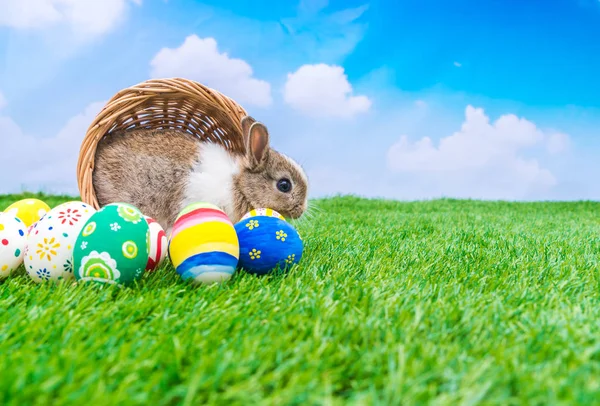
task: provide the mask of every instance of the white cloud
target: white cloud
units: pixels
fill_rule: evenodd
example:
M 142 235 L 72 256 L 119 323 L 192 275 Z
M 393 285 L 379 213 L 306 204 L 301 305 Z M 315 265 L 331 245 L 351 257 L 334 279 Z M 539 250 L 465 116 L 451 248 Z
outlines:
M 460 67 L 458 68 L 462 67 L 462 64 L 459 62 L 456 61 L 453 63 L 455 67 Z
M 0 193 L 18 192 L 22 190 L 55 192 L 77 194 L 76 167 L 82 140 L 90 124 L 106 102 L 91 103 L 82 113 L 70 118 L 56 136 L 45 138 L 34 137 L 23 132 L 19 125 L 9 117 L 0 115 L 0 137 L 2 144 L 0 151 Z
M 175 77 L 184 77 L 201 83 L 217 90 L 244 105 L 269 106 L 272 102 L 271 87 L 268 82 L 254 78 L 252 68 L 246 61 L 229 57 L 227 53 L 219 51 L 216 40 L 212 38 L 206 38 L 202 39 L 195 35 L 190 35 L 185 40 L 182 45 L 177 48 L 162 48 L 151 61 L 151 74 L 152 78 Z
M 141 0 L 104 0 L 100 1 L 88 0 L 26 0 L 0 0 L 0 25 L 18 29 L 45 29 L 61 25 L 67 25 L 75 34 L 85 37 L 93 37 L 107 33 L 123 20 L 127 10 L 128 3 L 132 2 L 138 5 L 141 4 Z
M 343 68 L 339 66 L 322 64 L 303 65 L 296 72 L 288 74 L 286 83 L 284 87 L 284 101 L 295 109 L 309 116 L 322 117 L 328 116 L 333 117 L 350 117 L 368 111 L 372 103 L 368 97 L 361 95 L 356 96 L 352 95 L 352 87 L 348 80 Z
M 6 105 L 6 100 L 3 95 L 1 91 L 0 94 L 0 110 L 4 108 Z
M 361 5 L 357 7 L 342 9 L 331 12 L 327 12 L 328 0 L 308 0 L 300 2 L 298 9 L 298 15 L 292 18 L 284 18 L 276 22 L 279 27 L 283 28 L 287 38 L 286 44 L 289 50 L 288 58 L 304 61 L 319 61 L 327 63 L 338 63 L 343 60 L 345 56 L 351 54 L 359 42 L 363 39 L 368 27 L 366 22 L 361 20 L 368 10 L 368 5 Z M 261 32 L 264 28 L 264 23 L 260 23 Z
M 533 123 L 512 114 L 503 115 L 492 124 L 482 109 L 473 107 L 469 105 L 466 109 L 465 119 L 460 130 L 449 136 L 441 139 L 436 146 L 429 136 L 411 143 L 405 135 L 389 149 L 387 155 L 388 168 L 394 173 L 412 175 L 413 179 L 431 185 L 432 194 L 464 198 L 519 199 L 547 191 L 557 184 L 557 180 L 553 174 L 528 154 L 533 148 L 546 146 L 549 151 L 557 153 L 563 150 L 568 140 L 567 134 L 546 134 Z
M 0 8 L 3 12 L 0 16 L 0 25 L 15 28 L 39 28 L 48 26 L 59 22 L 63 16 L 56 7 L 56 2 L 49 0 L 30 0 L 25 7 L 22 0 L 0 0 Z
M 553 134 L 548 137 L 547 146 L 548 152 L 552 154 L 557 154 L 565 151 L 569 149 L 571 144 L 569 135 L 562 133 L 558 132 Z

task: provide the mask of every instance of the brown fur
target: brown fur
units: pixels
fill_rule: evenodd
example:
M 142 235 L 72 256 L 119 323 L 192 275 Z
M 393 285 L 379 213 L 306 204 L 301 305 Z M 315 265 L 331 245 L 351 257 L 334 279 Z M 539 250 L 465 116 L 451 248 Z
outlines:
M 185 200 L 202 201 L 200 197 L 188 195 L 188 183 L 199 160 L 201 140 L 187 133 L 176 130 L 150 130 L 142 129 L 116 133 L 106 137 L 98 144 L 93 181 L 100 207 L 110 203 L 121 202 L 133 204 L 145 214 L 154 218 L 168 233 Z M 238 170 L 231 180 L 231 197 L 220 204 L 235 224 L 243 215 L 255 208 L 272 208 L 287 217 L 298 218 L 306 211 L 308 187 L 304 171 L 269 146 L 269 133 L 264 125 L 247 116 L 241 121 L 246 154 L 234 156 Z M 292 190 L 285 194 L 277 189 L 277 182 L 284 177 L 292 183 Z
M 180 203 L 184 197 L 186 182 L 198 154 L 198 140 L 188 133 L 172 130 L 135 130 L 112 134 L 100 141 L 97 149 L 93 182 L 100 207 L 116 202 L 132 203 L 146 215 L 153 218 L 164 227 L 173 223 L 180 208 Z
M 240 173 L 234 177 L 234 185 L 235 189 L 234 200 L 235 216 L 240 218 L 252 208 L 272 208 L 287 217 L 298 218 L 306 211 L 306 198 L 308 191 L 308 186 L 305 181 L 303 174 L 282 155 L 269 147 L 269 134 L 266 127 L 250 118 L 243 127 L 247 152 Z M 277 181 L 282 178 L 288 178 L 292 183 L 292 190 L 288 193 L 280 192 L 277 188 Z

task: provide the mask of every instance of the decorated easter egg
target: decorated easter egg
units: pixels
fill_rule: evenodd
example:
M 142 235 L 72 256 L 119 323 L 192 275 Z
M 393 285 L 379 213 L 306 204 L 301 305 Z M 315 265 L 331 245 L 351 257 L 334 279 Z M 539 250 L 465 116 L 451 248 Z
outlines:
M 267 216 L 274 217 L 278 218 L 282 220 L 286 220 L 285 219 L 281 214 L 274 210 L 269 208 L 257 208 L 259 209 L 254 209 L 247 213 L 242 217 L 240 221 L 244 220 L 251 217 L 262 216 Z
M 291 224 L 275 216 L 250 216 L 237 223 L 235 227 L 239 240 L 240 248 L 239 267 L 250 273 L 261 275 L 269 273 L 276 269 L 287 270 L 292 265 L 300 261 L 303 251 L 303 243 L 298 233 Z
M 24 254 L 26 246 L 26 226 L 21 220 L 7 213 L 0 213 L 0 280 L 6 278 L 23 263 Z
M 26 227 L 29 227 L 42 218 L 51 208 L 44 202 L 38 199 L 34 199 L 24 199 L 16 202 L 7 207 L 4 211 L 9 214 L 20 219 L 24 223 Z
M 239 256 L 239 242 L 233 224 L 225 213 L 217 206 L 207 203 L 196 203 L 188 206 L 181 211 L 173 226 L 169 248 L 169 255 L 172 263 L 179 275 L 185 280 L 191 280 L 195 283 L 217 283 L 229 280 L 235 271 Z
M 93 281 L 105 283 L 129 285 L 140 279 L 147 265 L 149 256 L 150 233 L 148 224 L 140 210 L 131 205 L 123 203 L 114 203 L 105 206 L 92 215 L 84 226 L 75 243 L 73 258 L 73 268 L 75 276 L 78 281 Z
M 84 225 L 96 211 L 93 207 L 79 201 L 72 201 L 59 205 L 51 210 L 31 227 L 27 240 L 27 248 L 24 261 L 26 271 L 34 281 L 39 283 L 50 280 L 56 282 L 74 279 L 72 259 L 76 240 Z
M 149 256 L 146 270 L 152 271 L 160 267 L 165 260 L 168 248 L 168 240 L 165 232 L 158 222 L 148 216 L 144 216 L 149 226 L 150 234 Z

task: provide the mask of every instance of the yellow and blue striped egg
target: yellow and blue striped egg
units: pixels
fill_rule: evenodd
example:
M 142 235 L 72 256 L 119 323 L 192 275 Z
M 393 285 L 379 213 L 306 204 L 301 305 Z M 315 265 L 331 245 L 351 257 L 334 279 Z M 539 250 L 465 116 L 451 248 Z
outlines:
M 185 280 L 191 280 L 195 283 L 214 283 L 223 282 L 231 278 L 236 269 L 239 256 L 239 241 L 232 222 L 222 210 L 213 204 L 200 202 L 189 205 L 182 210 L 174 223 L 169 244 L 169 257 L 178 274 Z
M 287 222 L 276 212 L 270 209 L 258 209 L 255 215 L 251 213 L 245 216 L 235 226 L 239 241 L 240 249 L 239 267 L 250 273 L 260 275 L 268 274 L 277 269 L 286 271 L 293 265 L 300 261 L 303 251 L 303 243 L 301 237 L 293 226 Z

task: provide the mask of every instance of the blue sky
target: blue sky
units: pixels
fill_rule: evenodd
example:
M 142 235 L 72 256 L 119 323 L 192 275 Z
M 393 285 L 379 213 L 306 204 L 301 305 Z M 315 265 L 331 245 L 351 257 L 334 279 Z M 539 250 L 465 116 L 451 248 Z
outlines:
M 427 0 L 423 1 L 376 2 L 369 9 L 370 25 L 363 41 L 357 45 L 356 51 L 346 59 L 348 72 L 361 76 L 374 66 L 387 65 L 396 71 L 394 85 L 406 91 L 419 91 L 441 84 L 448 90 L 484 95 L 494 99 L 509 99 L 539 107 L 556 107 L 572 104 L 589 107 L 600 107 L 600 81 L 593 79 L 600 66 L 600 40 L 599 7 L 585 7 L 574 0 L 532 1 L 507 0 L 485 1 L 458 0 L 449 2 Z M 455 61 L 461 63 L 462 69 L 450 69 Z
M 491 199 L 596 199 L 600 197 L 600 167 L 595 158 L 600 152 L 600 2 L 595 0 L 517 1 L 345 1 L 307 0 L 299 2 L 255 1 L 222 1 L 160 0 L 108 0 L 88 7 L 72 0 L 35 0 L 36 6 L 17 0 L 0 0 L 0 87 L 0 192 L 39 188 L 76 193 L 74 173 L 78 144 L 97 110 L 118 90 L 154 76 L 186 76 L 227 92 L 272 130 L 273 145 L 300 161 L 310 175 L 312 196 L 349 193 L 373 197 L 416 199 L 446 196 Z M 252 70 L 249 78 L 235 69 L 205 68 L 222 62 L 231 68 L 231 58 L 242 60 Z M 22 174 L 6 171 L 22 162 Z M 52 165 L 52 160 L 60 160 L 59 168 Z

